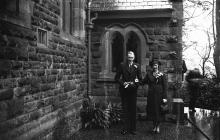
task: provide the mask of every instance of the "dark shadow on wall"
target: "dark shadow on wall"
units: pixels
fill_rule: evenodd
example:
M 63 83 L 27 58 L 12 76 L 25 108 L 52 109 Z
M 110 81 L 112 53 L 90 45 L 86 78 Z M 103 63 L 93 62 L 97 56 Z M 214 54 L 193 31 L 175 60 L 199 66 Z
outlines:
M 55 125 L 53 136 L 53 139 L 56 140 L 64 140 L 68 139 L 70 133 L 70 129 L 68 127 L 68 121 L 66 117 L 65 118 L 65 114 L 66 114 L 64 110 L 60 110 L 62 111 L 59 111 L 58 116 L 58 120 L 56 124 Z

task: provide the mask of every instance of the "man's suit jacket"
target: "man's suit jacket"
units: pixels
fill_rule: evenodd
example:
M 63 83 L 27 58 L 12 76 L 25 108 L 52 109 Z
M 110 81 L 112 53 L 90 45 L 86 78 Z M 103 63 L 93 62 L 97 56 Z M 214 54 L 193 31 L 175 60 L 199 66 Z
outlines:
M 124 82 L 134 82 L 134 87 L 137 88 L 142 80 L 141 71 L 140 65 L 136 63 L 133 63 L 129 68 L 129 65 L 126 61 L 125 63 L 121 63 L 119 66 L 115 76 L 115 80 L 119 83 L 120 87 L 120 88 L 124 88 Z M 138 80 L 138 81 L 136 80 L 137 78 Z

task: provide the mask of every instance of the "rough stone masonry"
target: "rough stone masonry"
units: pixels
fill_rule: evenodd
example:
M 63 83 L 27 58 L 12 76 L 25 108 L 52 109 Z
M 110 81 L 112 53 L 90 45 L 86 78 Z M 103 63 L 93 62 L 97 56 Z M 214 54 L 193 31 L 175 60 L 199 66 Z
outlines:
M 9 1 L 3 0 L 0 5 L 1 9 L 0 16 L 0 140 L 6 140 L 17 139 L 24 140 L 37 139 L 41 140 L 46 139 L 65 139 L 80 128 L 80 124 L 79 111 L 83 97 L 86 92 L 86 55 L 85 38 L 82 36 L 77 37 L 65 32 L 62 28 L 63 26 L 63 1 L 57 0 L 11 0 Z M 78 7 L 72 7 L 75 11 L 83 11 Z M 75 17 L 82 17 L 83 13 L 78 12 Z M 80 34 L 83 30 L 75 31 Z M 84 20 L 80 18 L 77 22 Z M 78 0 L 73 2 L 83 2 Z

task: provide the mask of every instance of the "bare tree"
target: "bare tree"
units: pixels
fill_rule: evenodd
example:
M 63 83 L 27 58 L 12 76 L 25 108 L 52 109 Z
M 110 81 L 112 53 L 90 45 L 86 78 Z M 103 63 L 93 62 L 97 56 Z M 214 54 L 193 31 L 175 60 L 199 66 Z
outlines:
M 217 78 L 219 82 L 220 80 L 220 30 L 219 26 L 220 22 L 220 0 L 216 0 L 216 13 L 215 11 L 216 15 L 216 46 L 214 50 L 214 54 L 213 54 L 215 66 Z
M 210 35 L 210 32 L 208 31 L 206 31 L 206 33 L 208 40 L 208 44 L 204 47 L 203 51 L 199 51 L 195 46 L 195 50 L 196 50 L 198 54 L 201 59 L 201 63 L 200 65 L 202 72 L 203 77 L 206 77 L 208 75 L 207 70 L 208 72 L 210 71 L 208 65 L 207 67 L 207 63 L 211 63 L 214 67 L 214 63 L 210 60 L 214 58 L 211 57 L 211 53 L 214 49 L 215 43 L 212 43 Z
M 200 66 L 202 70 L 203 74 L 204 77 L 206 73 L 207 63 L 211 63 L 215 68 L 217 76 L 219 79 L 220 81 L 220 46 L 219 31 L 220 33 L 219 26 L 220 22 L 219 21 L 219 12 L 220 0 L 186 0 L 191 4 L 185 5 L 185 8 L 189 8 L 193 7 L 194 11 L 188 12 L 185 9 L 185 14 L 187 17 L 185 18 L 185 22 L 186 22 L 203 14 L 205 10 L 206 11 L 209 11 L 208 16 L 212 17 L 211 18 L 211 30 L 207 30 L 206 32 L 208 40 L 207 39 L 208 43 L 204 48 L 205 52 L 205 54 L 197 50 L 199 49 L 195 49 L 201 59 L 201 63 Z M 191 47 L 191 46 L 195 46 L 198 47 L 198 46 L 197 42 L 191 42 L 186 45 L 188 47 L 183 48 L 183 51 Z M 197 8 L 202 8 L 202 12 L 196 15 L 195 12 Z M 193 29 L 196 29 L 198 27 L 193 27 Z M 210 60 L 214 59 L 214 63 Z M 186 32 L 187 35 L 187 29 L 185 32 Z M 213 53 L 213 58 L 212 55 L 212 51 Z M 216 40 L 218 39 L 219 41 Z

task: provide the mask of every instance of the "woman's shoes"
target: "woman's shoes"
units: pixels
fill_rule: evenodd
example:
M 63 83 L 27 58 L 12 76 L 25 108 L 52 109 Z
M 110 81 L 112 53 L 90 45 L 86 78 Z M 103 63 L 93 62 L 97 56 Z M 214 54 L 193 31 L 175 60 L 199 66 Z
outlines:
M 159 134 L 160 132 L 160 128 L 161 127 L 157 126 L 153 128 L 152 131 L 154 133 Z
M 156 128 L 156 133 L 160 133 L 160 129 L 158 125 Z
M 160 128 L 159 124 L 154 126 L 152 131 L 154 131 L 152 132 L 156 134 L 160 133 Z

